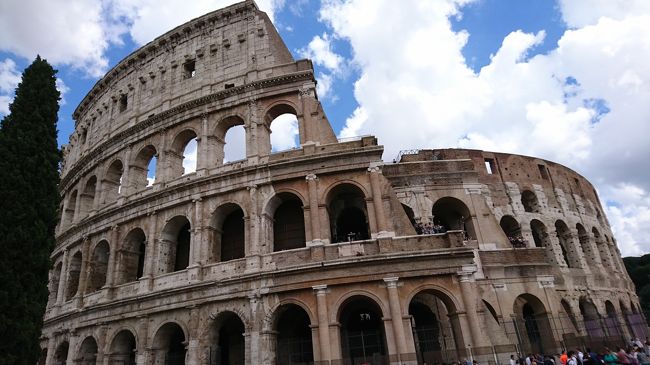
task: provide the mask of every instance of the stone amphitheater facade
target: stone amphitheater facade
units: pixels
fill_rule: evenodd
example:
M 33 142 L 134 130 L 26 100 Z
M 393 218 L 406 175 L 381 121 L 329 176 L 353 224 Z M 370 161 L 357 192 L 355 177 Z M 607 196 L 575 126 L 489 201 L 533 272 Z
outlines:
M 202 16 L 168 32 L 128 56 L 97 82 L 75 111 L 76 128 L 66 148 L 60 188 L 63 199 L 49 286 L 50 294 L 41 341 L 43 352 L 41 363 L 50 364 L 421 364 L 473 358 L 482 363 L 504 363 L 513 352 L 553 352 L 569 346 L 613 344 L 646 333 L 638 301 L 595 190 L 586 179 L 565 166 L 533 157 L 464 149 L 406 151 L 393 163 L 382 163 L 382 147 L 373 136 L 338 141 L 318 100 L 312 62 L 293 59 L 269 18 L 250 0 Z M 299 148 L 274 153 L 270 140 L 271 122 L 286 112 L 295 115 L 299 129 Z M 243 160 L 223 163 L 226 131 L 244 125 L 246 154 Z M 183 150 L 192 139 L 197 141 L 197 163 L 195 172 L 183 174 Z M 157 160 L 154 185 L 147 184 L 147 169 L 153 157 Z M 431 224 L 445 228 L 435 233 L 421 228 Z

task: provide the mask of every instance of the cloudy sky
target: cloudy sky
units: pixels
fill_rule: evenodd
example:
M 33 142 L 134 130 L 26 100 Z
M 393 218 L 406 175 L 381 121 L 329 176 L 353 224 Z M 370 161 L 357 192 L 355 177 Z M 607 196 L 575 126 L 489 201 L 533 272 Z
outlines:
M 399 0 L 259 0 L 257 4 L 271 16 L 295 58 L 312 58 L 316 67 L 319 96 L 336 131 L 341 137 L 376 134 L 385 148 L 384 159 L 391 160 L 401 149 L 463 147 L 534 155 L 562 163 L 580 172 L 596 185 L 624 256 L 650 252 L 650 28 L 650 1 L 644 0 Z M 74 125 L 71 116 L 74 107 L 108 69 L 139 46 L 185 21 L 234 2 L 223 0 L 5 0 L 0 3 L 0 115 L 6 113 L 21 72 L 39 53 L 59 69 L 59 88 L 64 94 L 59 123 L 60 143 L 66 143 Z M 294 125 L 289 120 L 274 135 L 281 148 L 292 147 Z

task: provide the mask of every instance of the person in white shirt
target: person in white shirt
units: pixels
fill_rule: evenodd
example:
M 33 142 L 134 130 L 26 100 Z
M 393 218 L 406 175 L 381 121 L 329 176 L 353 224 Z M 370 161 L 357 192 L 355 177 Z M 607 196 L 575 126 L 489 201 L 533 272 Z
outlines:
M 515 355 L 513 354 L 511 354 L 510 359 L 509 361 L 510 365 L 516 365 Z

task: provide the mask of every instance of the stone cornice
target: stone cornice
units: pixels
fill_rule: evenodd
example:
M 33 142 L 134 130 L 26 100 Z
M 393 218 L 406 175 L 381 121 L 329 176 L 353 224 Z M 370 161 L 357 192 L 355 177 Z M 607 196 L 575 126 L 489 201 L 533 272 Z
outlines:
M 105 89 L 111 87 L 112 83 L 131 68 L 135 64 L 147 58 L 147 54 L 154 53 L 160 48 L 164 48 L 168 44 L 178 43 L 181 38 L 191 36 L 193 32 L 201 31 L 207 24 L 211 24 L 215 25 L 219 20 L 227 20 L 233 14 L 242 13 L 252 10 L 259 10 L 253 0 L 247 0 L 215 11 L 194 19 L 177 27 L 158 37 L 130 54 L 106 73 L 102 79 L 98 80 L 81 102 L 79 104 L 73 113 L 73 119 L 78 123 L 80 117 L 92 103 L 96 96 L 102 94 Z
M 302 81 L 313 80 L 313 70 L 307 70 L 260 80 L 194 99 L 171 108 L 148 118 L 131 127 L 124 130 L 114 135 L 80 158 L 61 179 L 59 186 L 59 191 L 63 193 L 68 189 L 72 182 L 78 180 L 85 171 L 89 169 L 94 159 L 96 164 L 107 149 L 115 145 L 123 143 L 126 138 L 162 122 L 180 113 L 200 107 L 216 101 L 220 101 L 229 97 L 260 89 Z M 242 97 L 242 101 L 249 98 Z

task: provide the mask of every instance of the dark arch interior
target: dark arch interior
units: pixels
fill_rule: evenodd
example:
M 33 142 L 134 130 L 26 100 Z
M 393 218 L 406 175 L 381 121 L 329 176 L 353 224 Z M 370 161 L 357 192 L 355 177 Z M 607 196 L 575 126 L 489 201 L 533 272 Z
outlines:
M 526 190 L 522 192 L 521 197 L 521 201 L 524 208 L 525 212 L 532 212 L 539 213 L 539 210 L 540 212 L 538 200 L 536 196 L 533 192 L 529 190 Z
M 167 323 L 161 327 L 156 335 L 155 345 L 157 349 L 164 350 L 160 352 L 162 356 L 164 353 L 164 359 L 158 359 L 160 362 L 155 363 L 163 363 L 166 365 L 185 365 L 185 355 L 186 351 L 185 346 L 185 338 L 183 330 L 176 323 Z
M 370 237 L 364 196 L 360 189 L 355 186 L 348 184 L 343 184 L 338 186 L 331 192 L 328 206 L 332 238 L 332 243 L 367 239 Z
M 424 362 L 433 364 L 442 362 L 441 352 L 442 348 L 439 340 L 441 331 L 440 322 L 429 306 L 420 302 L 412 301 L 409 306 L 409 314 L 413 316 L 415 341 L 417 353 L 420 363 Z
M 73 256 L 68 266 L 69 273 L 68 271 L 67 285 L 65 297 L 65 300 L 69 300 L 76 295 L 78 290 L 82 258 L 81 252 L 77 251 Z
M 68 356 L 69 346 L 68 342 L 63 342 L 58 346 L 54 355 L 54 359 L 57 364 L 65 364 Z
M 190 225 L 188 221 L 180 230 L 177 236 L 176 248 L 176 252 L 174 266 L 174 271 L 185 270 L 189 265 L 190 239 Z
M 301 201 L 297 199 L 289 199 L 282 202 L 275 212 L 273 225 L 274 245 L 273 247 L 274 251 L 279 251 L 305 247 L 306 243 L 304 224 L 304 216 Z
M 375 303 L 366 298 L 360 297 L 356 297 L 351 299 L 344 305 L 340 315 L 341 331 L 341 338 L 343 353 L 343 358 L 348 360 L 355 364 L 370 363 L 384 363 L 386 352 L 386 344 L 381 310 Z
M 102 288 L 106 283 L 106 279 L 108 268 L 108 264 L 110 252 L 110 249 L 106 241 L 100 241 L 95 248 L 92 255 L 91 268 L 90 275 L 87 288 L 89 292 L 93 292 Z
M 223 221 L 221 241 L 221 261 L 227 261 L 242 258 L 245 256 L 244 215 L 243 211 L 238 207 L 234 211 L 230 212 Z
M 312 338 L 309 315 L 303 309 L 296 305 L 291 304 L 280 308 L 281 312 L 276 319 L 277 342 L 276 355 L 276 364 L 309 364 L 313 363 L 313 353 Z
M 444 197 L 435 202 L 432 211 L 433 221 L 434 225 L 440 225 L 444 227 L 445 231 L 454 230 L 463 230 L 469 238 L 475 238 L 476 236 L 474 229 L 470 212 L 468 208 L 461 200 L 451 197 Z
M 115 337 L 111 345 L 111 352 L 110 359 L 112 363 L 127 365 L 135 365 L 136 345 L 136 341 L 134 336 L 129 330 L 121 330 Z
M 143 275 L 144 267 L 144 257 L 146 249 L 146 238 L 142 229 L 137 228 L 129 232 L 124 241 L 123 248 L 119 253 L 120 262 L 117 283 L 121 284 L 135 281 Z
M 85 364 L 95 364 L 96 356 L 97 356 L 98 348 L 97 343 L 93 337 L 87 337 L 82 343 L 79 351 L 79 355 L 77 359 L 78 363 Z
M 508 215 L 504 215 L 500 221 L 500 225 L 508 240 L 513 246 L 517 247 L 521 247 L 525 246 L 525 243 L 521 233 L 521 228 L 519 224 L 515 218 Z
M 228 313 L 221 319 L 218 331 L 218 336 L 216 340 L 216 347 L 210 349 L 210 364 L 229 365 L 244 365 L 245 361 L 245 337 L 244 339 L 245 328 L 244 324 L 238 316 L 232 313 Z
M 570 232 L 568 228 L 564 222 L 558 220 L 555 224 L 557 238 L 558 238 L 563 257 L 568 267 L 571 268 L 578 266 L 570 259 L 572 258 L 567 250 L 567 247 L 570 247 Z

